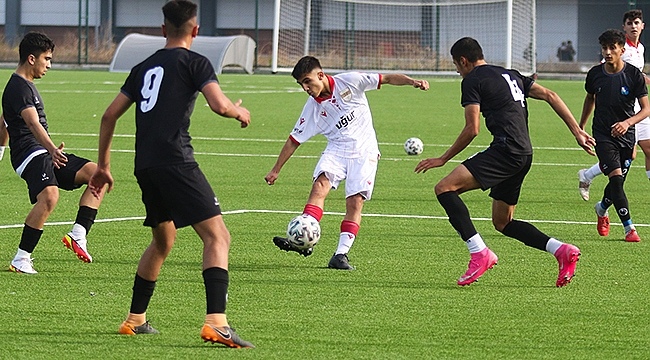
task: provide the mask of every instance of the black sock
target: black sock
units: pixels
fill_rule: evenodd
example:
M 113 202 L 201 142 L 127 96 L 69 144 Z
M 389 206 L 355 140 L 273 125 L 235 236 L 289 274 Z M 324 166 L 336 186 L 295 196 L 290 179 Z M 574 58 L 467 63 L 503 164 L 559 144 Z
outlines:
M 229 282 L 229 276 L 228 271 L 222 268 L 213 267 L 204 270 L 203 273 L 204 282 L 206 293 L 206 299 L 207 307 L 206 314 L 221 313 L 225 313 L 226 307 L 228 286 Z
M 608 187 L 610 191 L 612 201 L 615 208 L 620 219 L 624 224 L 630 220 L 629 207 L 629 203 L 623 188 L 624 180 L 623 175 L 617 175 L 609 178 L 609 182 Z
M 38 243 L 43 232 L 43 230 L 35 229 L 31 227 L 24 223 L 24 226 L 19 245 L 19 249 L 20 249 L 29 253 L 32 253 Z
M 92 226 L 96 217 L 98 210 L 91 208 L 87 206 L 80 206 L 76 218 L 75 223 L 79 224 L 85 228 L 87 233 L 89 233 Z
M 517 239 L 526 245 L 546 252 L 546 246 L 550 237 L 543 233 L 530 223 L 516 220 L 513 220 L 505 226 L 501 232 L 506 236 Z
M 145 313 L 148 307 L 151 298 L 153 294 L 156 283 L 156 281 L 152 281 L 146 280 L 141 277 L 136 273 L 133 288 L 133 293 L 131 305 L 130 312 L 134 314 L 141 314 Z
M 449 221 L 453 227 L 461 237 L 463 241 L 466 241 L 477 233 L 477 232 L 471 220 L 469 212 L 466 206 L 459 196 L 457 192 L 450 191 L 437 195 L 438 201 L 445 210 L 448 216 Z

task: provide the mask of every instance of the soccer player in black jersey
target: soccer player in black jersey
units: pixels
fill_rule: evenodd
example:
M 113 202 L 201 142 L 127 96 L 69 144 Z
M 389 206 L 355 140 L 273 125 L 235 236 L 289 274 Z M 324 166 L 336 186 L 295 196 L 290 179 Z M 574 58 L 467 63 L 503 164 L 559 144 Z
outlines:
M 625 229 L 625 241 L 639 243 L 640 239 L 631 220 L 628 201 L 624 189 L 624 182 L 630 167 L 635 140 L 635 124 L 643 120 L 650 115 L 650 109 L 644 75 L 638 68 L 627 63 L 622 59 L 626 40 L 624 31 L 611 29 L 602 33 L 599 38 L 604 63 L 592 67 L 587 74 L 585 85 L 586 95 L 580 120 L 580 127 L 584 128 L 592 112 L 594 112 L 592 132 L 596 142 L 596 151 L 602 171 L 610 180 L 605 188 L 603 198 L 594 206 L 598 218 L 597 229 L 600 236 L 609 235 L 609 225 L 608 208 L 613 204 Z M 641 109 L 635 114 L 634 106 L 637 99 Z
M 440 203 L 445 210 L 452 225 L 466 243 L 471 257 L 467 272 L 459 278 L 458 285 L 468 285 L 475 281 L 486 271 L 496 265 L 497 257 L 486 245 L 472 223 L 469 212 L 459 195 L 474 189 L 491 190 L 489 196 L 493 198 L 492 211 L 492 222 L 496 229 L 505 235 L 516 239 L 531 247 L 554 254 L 559 264 L 559 273 L 556 283 L 558 287 L 566 286 L 573 277 L 580 252 L 577 247 L 548 236 L 529 223 L 513 219 L 515 207 L 518 201 L 523 181 L 531 166 L 533 153 L 529 135 L 527 97 L 546 101 L 567 125 L 581 147 L 593 156 L 594 139 L 581 129 L 566 105 L 557 94 L 515 71 L 485 63 L 481 45 L 474 39 L 466 37 L 457 41 L 451 48 L 451 54 L 458 73 L 463 77 L 461 102 L 465 112 L 465 126 L 456 140 L 448 150 L 439 157 L 422 160 L 414 170 L 419 173 L 442 166 L 468 146 L 478 134 L 480 126 L 480 113 L 484 116 L 487 128 L 493 136 L 493 141 L 487 149 L 471 157 L 458 166 L 435 186 L 435 192 Z
M 2 97 L 3 119 L 0 119 L 0 145 L 5 145 L 8 133 L 12 166 L 16 172 L 27 184 L 30 201 L 34 206 L 26 217 L 17 252 L 10 265 L 10 270 L 17 273 L 36 274 L 31 256 L 42 235 L 45 222 L 57 204 L 59 197 L 59 189 L 72 190 L 87 184 L 97 165 L 87 159 L 64 152 L 64 142 L 57 147 L 50 137 L 48 131 L 48 123 L 44 109 L 43 101 L 33 81 L 43 77 L 50 68 L 55 44 L 44 33 L 30 32 L 23 37 L 19 46 L 19 65 L 6 84 Z M 98 188 L 96 198 L 87 187 L 80 198 L 76 220 L 71 231 L 61 241 L 84 262 L 92 262 L 92 256 L 88 253 L 86 236 L 93 224 L 104 193 L 103 188 Z
M 91 189 L 112 188 L 113 180 L 110 171 L 110 146 L 117 120 L 132 104 L 136 105 L 135 175 L 141 190 L 146 212 L 144 225 L 152 228 L 153 240 L 141 257 L 135 277 L 130 312 L 118 332 L 129 335 L 158 333 L 146 320 L 146 311 L 162 266 L 175 241 L 177 229 L 191 225 L 203 242 L 203 277 L 206 293 L 207 311 L 200 337 L 205 341 L 217 342 L 233 348 L 254 347 L 251 343 L 243 340 L 230 328 L 225 312 L 229 279 L 228 268 L 228 256 L 231 237 L 223 220 L 218 200 L 195 160 L 189 132 L 190 118 L 198 93 L 202 92 L 211 110 L 222 116 L 238 120 L 243 128 L 250 124 L 250 112 L 240 105 L 241 100 L 233 104 L 221 90 L 213 67 L 206 57 L 189 50 L 198 33 L 197 16 L 197 5 L 187 0 L 168 1 L 162 8 L 164 16 L 163 34 L 166 38 L 166 45 L 132 69 L 120 92 L 106 110 L 102 118 L 100 132 L 98 167 L 90 182 Z

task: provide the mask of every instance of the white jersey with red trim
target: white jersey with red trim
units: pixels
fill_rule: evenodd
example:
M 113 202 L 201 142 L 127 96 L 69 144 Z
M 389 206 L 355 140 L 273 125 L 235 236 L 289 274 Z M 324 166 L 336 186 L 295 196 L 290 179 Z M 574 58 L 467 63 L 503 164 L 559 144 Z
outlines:
M 626 39 L 625 47 L 625 51 L 621 57 L 624 61 L 634 66 L 643 72 L 643 69 L 645 65 L 644 52 L 644 45 L 639 42 L 636 47 L 629 39 Z
M 369 73 L 349 72 L 327 77 L 330 85 L 331 96 L 327 98 L 315 98 L 310 96 L 305 105 L 301 114 L 290 135 L 293 140 L 298 143 L 303 143 L 316 135 L 321 134 L 325 136 L 328 142 L 324 152 L 342 157 L 353 158 L 367 157 L 369 153 L 379 155 L 379 150 L 370 109 L 365 91 L 379 89 L 381 84 L 381 75 L 376 73 Z

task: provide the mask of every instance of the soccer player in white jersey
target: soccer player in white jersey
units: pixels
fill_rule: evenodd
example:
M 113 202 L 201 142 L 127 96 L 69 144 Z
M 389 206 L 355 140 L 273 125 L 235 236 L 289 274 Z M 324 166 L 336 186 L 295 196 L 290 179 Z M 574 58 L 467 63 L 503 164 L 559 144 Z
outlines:
M 347 270 L 353 270 L 347 255 L 358 233 L 361 219 L 361 213 L 364 202 L 370 199 L 373 191 L 378 162 L 380 155 L 370 109 L 365 93 L 370 90 L 379 89 L 383 84 L 400 85 L 409 85 L 422 90 L 426 90 L 430 87 L 426 80 L 416 80 L 402 74 L 386 74 L 349 72 L 331 76 L 324 73 L 319 60 L 311 56 L 305 56 L 298 61 L 293 70 L 292 75 L 305 92 L 310 95 L 299 118 L 282 149 L 274 166 L 265 177 L 267 184 L 274 185 L 282 168 L 296 150 L 298 146 L 319 133 L 327 138 L 327 145 L 313 173 L 313 186 L 302 214 L 310 216 L 320 222 L 323 214 L 324 201 L 330 190 L 338 187 L 341 181 L 345 180 L 346 213 L 340 227 L 339 243 L 335 252 L 328 264 L 328 268 Z M 274 237 L 274 242 L 281 250 L 294 251 L 308 257 L 312 253 L 312 249 L 302 250 L 296 248 L 288 242 L 286 238 Z
M 624 14 L 623 25 L 623 29 L 626 35 L 626 41 L 622 58 L 626 62 L 643 71 L 645 63 L 644 54 L 644 46 L 640 41 L 640 37 L 641 33 L 644 29 L 643 14 L 641 10 L 636 9 L 628 11 Z M 641 148 L 645 155 L 645 167 L 647 176 L 650 180 L 650 118 L 647 118 L 635 125 L 636 131 L 636 141 Z M 597 163 L 588 169 L 582 169 L 578 171 L 579 183 L 579 192 L 584 201 L 589 201 L 589 190 L 591 183 L 596 176 L 603 174 L 599 163 Z M 635 107 L 635 112 L 640 111 L 640 106 L 637 100 Z M 650 78 L 644 73 L 646 84 L 650 84 Z M 633 160 L 636 156 L 636 147 L 633 154 Z

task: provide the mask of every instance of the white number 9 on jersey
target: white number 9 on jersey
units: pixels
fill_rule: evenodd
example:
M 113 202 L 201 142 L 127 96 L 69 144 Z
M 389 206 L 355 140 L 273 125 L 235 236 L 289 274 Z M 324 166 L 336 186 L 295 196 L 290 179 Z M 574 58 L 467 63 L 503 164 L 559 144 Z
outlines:
M 163 77 L 164 73 L 164 69 L 159 66 L 153 68 L 148 70 L 145 74 L 144 79 L 144 83 L 141 92 L 143 99 L 140 103 L 140 108 L 143 113 L 150 111 L 156 104 L 159 93 L 160 87 Z

